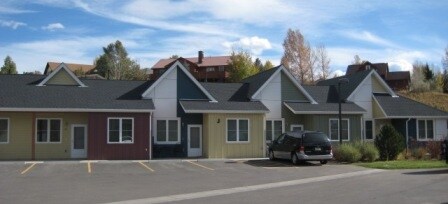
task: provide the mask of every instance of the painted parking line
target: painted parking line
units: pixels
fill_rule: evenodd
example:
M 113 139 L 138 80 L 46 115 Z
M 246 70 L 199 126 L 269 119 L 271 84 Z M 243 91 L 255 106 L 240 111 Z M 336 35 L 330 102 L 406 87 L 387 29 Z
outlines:
M 154 172 L 154 170 L 147 165 L 142 162 L 143 161 L 139 161 L 136 163 L 138 163 L 146 169 L 152 172 Z
M 85 161 L 80 161 L 80 163 L 86 163 L 87 165 L 87 171 L 89 174 L 92 173 L 92 163 L 96 163 L 99 161 L 94 161 L 89 160 Z
M 22 175 L 26 173 L 32 169 L 36 164 L 42 163 L 44 162 L 25 162 L 25 164 L 32 164 L 26 168 L 26 169 L 21 172 Z
M 194 165 L 207 169 L 212 171 L 215 169 L 210 168 L 205 166 L 192 161 L 188 160 L 185 161 L 187 162 Z

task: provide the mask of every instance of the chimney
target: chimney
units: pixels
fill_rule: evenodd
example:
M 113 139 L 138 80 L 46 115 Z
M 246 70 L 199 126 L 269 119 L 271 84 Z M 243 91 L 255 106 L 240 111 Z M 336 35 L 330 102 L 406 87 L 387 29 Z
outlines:
M 204 56 L 203 51 L 198 51 L 198 64 L 201 64 L 203 61 Z

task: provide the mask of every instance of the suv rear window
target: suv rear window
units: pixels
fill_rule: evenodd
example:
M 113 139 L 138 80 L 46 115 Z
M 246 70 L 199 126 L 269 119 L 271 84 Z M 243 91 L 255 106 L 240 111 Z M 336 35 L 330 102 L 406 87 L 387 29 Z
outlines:
M 317 143 L 328 142 L 329 140 L 327 136 L 323 133 L 306 133 L 304 136 L 304 142 L 309 143 Z

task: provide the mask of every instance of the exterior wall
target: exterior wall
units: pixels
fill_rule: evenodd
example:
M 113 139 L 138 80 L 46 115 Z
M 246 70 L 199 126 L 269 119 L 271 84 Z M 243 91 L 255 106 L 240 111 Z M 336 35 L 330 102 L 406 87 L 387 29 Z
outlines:
M 59 72 L 54 75 L 51 79 L 46 82 L 46 84 L 53 85 L 78 85 L 78 83 L 64 70 L 60 70 Z
M 369 119 L 373 118 L 372 109 L 372 96 L 373 90 L 372 79 L 371 75 L 366 79 L 365 78 L 364 83 L 361 83 L 359 88 L 353 93 L 352 97 L 348 98 L 348 100 L 353 102 L 367 111 L 367 112 L 363 114 L 363 118 L 368 119 Z
M 349 119 L 349 135 L 350 141 L 358 140 L 362 140 L 361 115 L 346 115 L 342 114 L 342 119 Z M 333 119 L 338 119 L 338 115 L 336 114 L 334 115 L 311 115 L 312 125 L 313 125 L 310 130 L 314 130 L 323 132 L 329 135 L 329 120 L 335 118 Z
M 294 124 L 303 125 L 305 131 L 306 130 L 310 130 L 312 129 L 309 129 L 313 127 L 311 117 L 311 115 L 301 115 L 292 113 L 288 108 L 283 105 L 282 108 L 282 116 L 284 117 L 285 121 L 285 131 L 290 131 L 291 125 Z
M 281 76 L 281 88 L 282 100 L 285 101 L 308 101 L 308 100 L 303 94 L 294 84 L 282 71 Z
M 204 155 L 209 158 L 233 158 L 256 157 L 263 157 L 264 155 L 265 142 L 263 137 L 264 133 L 264 121 L 265 119 L 264 114 L 205 114 L 204 118 L 203 139 Z M 226 143 L 226 136 L 227 132 L 226 128 L 228 118 L 249 118 L 249 143 Z
M 448 120 L 446 119 L 436 119 L 435 122 L 435 140 L 442 140 L 448 137 Z
M 377 78 L 373 77 L 371 77 L 372 83 L 372 91 L 375 93 L 388 93 L 387 91 L 381 84 L 378 80 Z
M 126 160 L 131 159 L 135 160 L 142 159 L 149 159 L 149 153 L 151 150 L 149 146 L 149 120 L 150 114 L 146 113 L 89 113 L 88 118 L 89 122 L 88 127 L 88 159 L 111 160 Z M 131 144 L 108 144 L 107 133 L 108 117 L 129 117 L 134 118 L 134 142 Z
M 270 112 L 266 114 L 266 118 L 269 119 L 278 119 L 282 118 L 282 114 L 281 109 L 282 105 L 281 84 L 281 79 L 280 75 L 276 75 L 257 96 L 253 97 L 256 99 L 260 100 L 270 111 Z
M 382 118 L 386 117 L 382 111 L 379 105 L 376 101 L 372 100 L 372 112 L 373 118 Z
M 31 142 L 35 137 L 32 131 L 32 121 L 33 121 L 31 113 L 13 112 L 0 112 L 0 118 L 9 118 L 9 142 L 5 144 L 0 143 L 0 160 L 14 160 L 12 159 L 26 160 L 31 159 L 32 155 L 32 146 Z

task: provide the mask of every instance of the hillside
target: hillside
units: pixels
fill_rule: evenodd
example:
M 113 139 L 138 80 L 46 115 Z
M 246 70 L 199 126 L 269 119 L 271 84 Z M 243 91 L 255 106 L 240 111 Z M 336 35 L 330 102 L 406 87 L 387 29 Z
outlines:
M 404 92 L 398 92 L 399 95 L 409 98 L 428 105 L 445 111 L 448 112 L 448 94 L 446 94 L 438 92 L 424 92 L 420 93 Z

